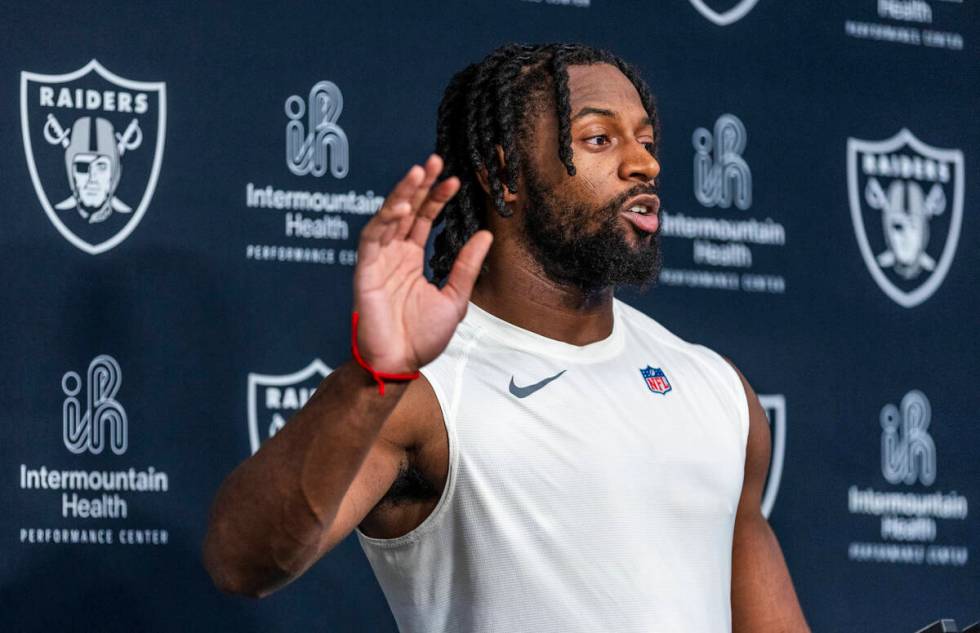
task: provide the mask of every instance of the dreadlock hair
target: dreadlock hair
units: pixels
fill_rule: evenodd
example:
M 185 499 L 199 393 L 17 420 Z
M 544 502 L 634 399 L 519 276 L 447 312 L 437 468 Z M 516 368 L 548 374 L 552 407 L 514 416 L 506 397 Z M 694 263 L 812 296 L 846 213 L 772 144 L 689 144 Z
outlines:
M 508 44 L 492 52 L 479 63 L 472 64 L 452 77 L 438 109 L 436 151 L 445 160 L 441 180 L 455 174 L 461 181 L 461 189 L 446 205 L 434 223 L 445 225 L 434 241 L 434 253 L 429 261 L 436 284 L 444 283 L 460 249 L 475 232 L 486 225 L 487 198 L 477 175 L 485 172 L 493 209 L 506 218 L 513 212 L 504 203 L 504 188 L 515 194 L 525 149 L 518 138 L 529 131 L 527 123 L 553 101 L 558 121 L 557 155 L 571 177 L 575 175 L 570 130 L 570 100 L 567 66 L 606 63 L 618 68 L 633 84 L 655 129 L 655 139 L 659 138 L 658 121 L 654 100 L 647 85 L 632 66 L 610 52 L 578 44 Z M 499 160 L 497 146 L 502 149 L 505 171 Z

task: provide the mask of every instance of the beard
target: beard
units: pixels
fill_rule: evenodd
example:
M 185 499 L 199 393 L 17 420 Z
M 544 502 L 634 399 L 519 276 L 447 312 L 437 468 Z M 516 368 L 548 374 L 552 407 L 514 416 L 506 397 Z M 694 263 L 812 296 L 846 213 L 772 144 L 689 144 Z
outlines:
M 524 217 L 524 237 L 531 253 L 550 279 L 560 284 L 573 286 L 590 295 L 615 285 L 651 286 L 655 283 L 661 269 L 660 227 L 647 237 L 641 235 L 634 246 L 629 243 L 619 215 L 625 202 L 636 195 L 656 192 L 654 185 L 638 185 L 597 208 L 587 204 L 563 201 L 539 182 L 535 173 L 529 169 L 525 174 L 528 203 Z M 591 229 L 598 220 L 598 227 Z

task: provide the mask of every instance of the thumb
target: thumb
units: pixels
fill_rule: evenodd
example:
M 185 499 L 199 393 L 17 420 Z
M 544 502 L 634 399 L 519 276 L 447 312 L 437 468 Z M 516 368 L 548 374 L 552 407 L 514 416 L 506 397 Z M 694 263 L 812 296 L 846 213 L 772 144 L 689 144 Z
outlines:
M 486 230 L 479 230 L 466 243 L 459 252 L 452 267 L 446 285 L 442 288 L 442 293 L 453 302 L 462 314 L 468 301 L 476 280 L 481 270 L 482 264 L 489 250 L 493 240 L 492 234 Z

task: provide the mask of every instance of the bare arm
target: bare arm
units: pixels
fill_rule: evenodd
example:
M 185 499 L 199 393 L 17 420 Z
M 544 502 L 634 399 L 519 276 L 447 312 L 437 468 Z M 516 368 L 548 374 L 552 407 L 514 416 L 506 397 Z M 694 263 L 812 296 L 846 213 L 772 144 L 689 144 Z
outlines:
M 383 397 L 368 373 L 350 360 L 327 377 L 310 400 L 285 427 L 227 477 L 214 500 L 204 547 L 204 563 L 216 584 L 225 591 L 260 597 L 268 594 L 299 576 L 347 535 L 371 511 L 392 484 L 409 447 L 416 442 L 435 401 L 426 382 L 387 383 Z M 354 278 L 354 305 L 360 316 L 358 343 L 363 358 L 378 371 L 389 373 L 412 372 L 440 355 L 465 313 L 468 299 L 491 239 L 487 231 L 479 231 L 460 252 L 445 288 L 438 289 L 423 277 L 424 246 L 433 220 L 460 185 L 455 177 L 433 186 L 443 161 L 433 155 L 423 168 L 413 166 L 362 232 Z
M 734 533 L 732 573 L 732 600 L 733 632 L 738 633 L 786 633 L 809 632 L 778 542 L 761 510 L 761 500 L 770 460 L 770 429 L 765 413 L 753 389 L 737 369 L 749 403 L 750 424 L 742 493 L 737 512 Z

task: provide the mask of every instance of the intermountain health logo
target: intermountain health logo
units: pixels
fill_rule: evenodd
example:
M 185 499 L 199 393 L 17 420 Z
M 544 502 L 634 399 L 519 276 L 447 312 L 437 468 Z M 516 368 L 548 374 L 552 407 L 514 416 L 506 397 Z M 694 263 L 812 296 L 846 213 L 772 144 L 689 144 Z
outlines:
M 695 9 L 706 18 L 715 24 L 721 26 L 726 26 L 738 21 L 751 11 L 759 0 L 741 0 L 733 4 L 731 1 L 723 2 L 714 2 L 711 0 L 690 0 Z M 711 5 L 721 5 L 721 8 L 717 9 Z
M 957 492 L 956 480 L 962 482 L 966 472 L 947 468 L 942 475 L 948 483 L 953 481 L 954 489 L 947 491 L 932 488 L 938 481 L 937 446 L 930 429 L 934 419 L 933 407 L 925 393 L 918 389 L 911 389 L 897 402 L 886 402 L 878 414 L 880 429 L 880 471 L 886 485 L 880 488 L 851 484 L 846 492 L 848 513 L 855 517 L 870 517 L 878 523 L 876 527 L 861 518 L 854 519 L 855 525 L 864 524 L 864 536 L 870 540 L 858 540 L 848 543 L 848 559 L 854 562 L 963 567 L 970 561 L 969 540 L 961 540 L 968 532 L 969 501 L 966 496 Z
M 962 150 L 933 147 L 921 141 L 907 128 L 880 142 L 851 138 L 847 140 L 847 176 L 850 211 L 859 249 L 873 279 L 887 296 L 903 307 L 912 308 L 926 301 L 941 285 L 955 256 L 962 222 L 964 199 L 964 160 Z
M 27 164 L 39 201 L 49 219 L 62 236 L 79 249 L 93 255 L 110 250 L 128 237 L 140 222 L 152 199 L 162 163 L 166 125 L 166 102 L 165 83 L 129 80 L 109 71 L 95 59 L 79 69 L 63 75 L 48 75 L 25 71 L 21 73 L 21 126 Z
M 926 486 L 932 485 L 936 477 L 936 448 L 933 440 L 928 431 L 932 416 L 930 404 L 924 393 L 918 390 L 912 390 L 905 395 L 899 405 L 889 403 L 884 406 L 880 415 L 882 430 L 882 474 L 890 484 L 904 483 L 908 485 L 914 484 L 917 480 Z
M 310 399 L 323 378 L 330 374 L 332 370 L 319 359 L 315 359 L 308 366 L 291 374 L 277 375 L 248 373 L 247 397 L 248 401 L 248 430 L 252 455 L 257 452 L 262 442 L 266 441 L 284 427 L 289 417 L 301 408 Z
M 746 128 L 740 119 L 733 114 L 725 113 L 717 119 L 712 132 L 702 127 L 696 129 L 692 136 L 692 141 L 695 151 L 693 171 L 695 197 L 705 207 L 729 208 L 733 205 L 742 210 L 750 209 L 752 201 L 752 175 L 748 164 L 742 156 L 748 140 Z
M 293 174 L 321 177 L 329 171 L 336 179 L 345 178 L 349 171 L 349 148 L 347 136 L 337 122 L 343 109 L 343 97 L 339 88 L 331 81 L 321 81 L 313 86 L 306 101 L 297 95 L 287 97 L 285 104 L 285 112 L 289 120 L 286 126 L 286 158 L 287 166 Z
M 96 357 L 89 365 L 85 381 L 74 371 L 67 371 L 62 378 L 62 389 L 66 397 L 63 402 L 63 438 L 66 448 L 74 454 L 84 453 L 101 454 L 107 445 L 116 455 L 124 455 L 128 446 L 128 421 L 125 409 L 116 399 L 122 380 L 122 373 L 117 362 L 113 357 L 104 354 Z M 83 401 L 78 398 L 84 384 L 86 391 Z
M 692 133 L 693 159 L 693 197 L 697 204 L 681 210 L 661 211 L 661 232 L 669 249 L 676 240 L 690 240 L 690 259 L 685 258 L 682 250 L 671 255 L 672 266 L 663 268 L 660 277 L 661 285 L 740 292 L 782 294 L 786 292 L 787 281 L 782 272 L 784 264 L 780 252 L 787 242 L 786 228 L 778 221 L 779 210 L 773 210 L 763 203 L 760 216 L 752 217 L 742 212 L 760 211 L 753 195 L 754 173 L 746 156 L 749 138 L 746 124 L 734 113 L 721 113 L 710 126 L 697 127 Z
M 156 522 L 167 513 L 164 505 L 155 505 L 158 495 L 169 493 L 169 475 L 156 464 L 135 464 L 131 455 L 126 456 L 130 439 L 129 418 L 119 397 L 123 380 L 119 361 L 107 354 L 99 354 L 90 361 L 84 375 L 71 369 L 61 376 L 61 401 L 52 398 L 50 412 L 60 412 L 60 419 L 51 419 L 60 429 L 66 453 L 56 454 L 46 451 L 46 462 L 38 464 L 21 463 L 19 469 L 20 504 L 12 513 L 22 512 L 25 520 L 19 527 L 19 542 L 26 545 L 90 546 L 101 545 L 168 545 L 169 528 Z
M 317 190 L 322 184 L 311 189 L 311 183 L 338 183 L 350 174 L 351 143 L 339 121 L 345 105 L 342 90 L 333 81 L 321 80 L 312 85 L 307 94 L 301 93 L 268 103 L 268 117 L 262 124 L 282 126 L 285 113 L 284 139 L 285 163 L 289 173 L 265 174 L 244 185 L 245 208 L 256 211 L 247 215 L 250 225 L 256 227 L 244 249 L 245 258 L 254 261 L 305 263 L 347 266 L 355 266 L 357 259 L 356 238 L 362 224 L 381 207 L 384 198 L 373 191 L 331 191 Z M 358 115 L 357 103 L 345 116 Z M 321 178 L 329 174 L 332 179 L 314 180 L 306 177 Z

